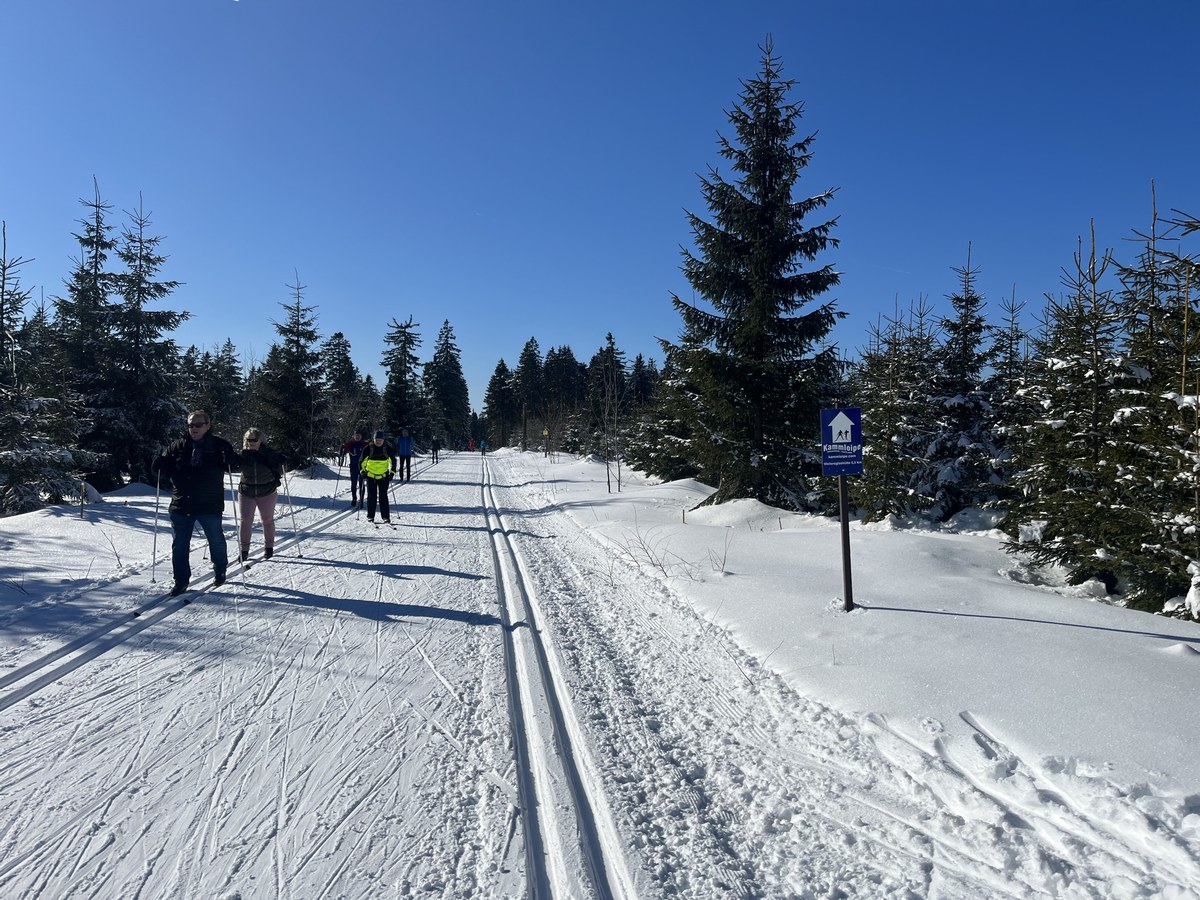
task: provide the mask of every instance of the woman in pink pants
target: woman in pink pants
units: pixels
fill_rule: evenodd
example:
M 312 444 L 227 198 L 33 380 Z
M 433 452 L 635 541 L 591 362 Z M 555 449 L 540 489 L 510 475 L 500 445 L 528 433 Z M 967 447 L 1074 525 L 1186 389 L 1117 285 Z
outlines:
M 277 499 L 277 489 L 281 482 L 283 460 L 281 455 L 266 444 L 259 429 L 251 428 L 245 432 L 241 455 L 241 478 L 239 487 L 240 525 L 239 543 L 240 547 L 239 560 L 245 561 L 249 554 L 254 512 L 257 509 L 262 524 L 264 541 L 264 559 L 272 558 L 275 533 L 274 512 Z

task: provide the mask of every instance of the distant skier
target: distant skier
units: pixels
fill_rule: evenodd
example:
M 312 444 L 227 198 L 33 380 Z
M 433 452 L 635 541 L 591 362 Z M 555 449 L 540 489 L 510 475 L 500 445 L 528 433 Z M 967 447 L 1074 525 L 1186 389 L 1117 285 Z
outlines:
M 396 443 L 396 452 L 399 462 L 397 470 L 401 481 L 411 481 L 412 469 L 411 465 L 414 448 L 414 441 L 408 429 L 402 429 Z
M 387 443 L 383 430 L 377 430 L 371 443 L 364 452 L 361 467 L 366 486 L 367 520 L 374 523 L 377 501 L 383 524 L 390 524 L 388 488 L 397 466 L 395 451 L 391 444 Z
M 440 458 L 440 454 L 442 443 L 440 439 L 435 437 L 431 442 L 431 455 L 433 463 L 437 463 Z
M 339 466 L 349 461 L 350 480 L 352 497 L 351 502 L 351 508 L 355 507 L 362 508 L 363 501 L 360 469 L 363 455 L 368 446 L 368 442 L 364 439 L 360 430 L 355 430 L 352 439 L 345 442 L 342 447 L 339 459 Z
M 171 484 L 172 496 L 169 511 L 173 531 L 172 554 L 174 585 L 170 592 L 171 596 L 178 596 L 188 589 L 190 581 L 190 543 L 196 523 L 200 524 L 208 542 L 214 573 L 214 585 L 219 586 L 225 582 L 228 562 L 227 546 L 221 524 L 225 490 L 225 473 L 239 471 L 240 458 L 228 441 L 211 434 L 211 420 L 206 412 L 197 409 L 188 415 L 188 436 L 175 441 L 152 463 L 152 471 L 161 479 L 166 478 Z
M 264 543 L 263 559 L 272 559 L 275 534 L 275 510 L 277 499 L 277 489 L 281 483 L 283 458 L 280 453 L 267 445 L 259 428 L 248 428 L 244 435 L 241 459 L 241 477 L 239 483 L 239 559 L 245 561 L 249 555 L 254 514 L 257 509 L 262 526 Z

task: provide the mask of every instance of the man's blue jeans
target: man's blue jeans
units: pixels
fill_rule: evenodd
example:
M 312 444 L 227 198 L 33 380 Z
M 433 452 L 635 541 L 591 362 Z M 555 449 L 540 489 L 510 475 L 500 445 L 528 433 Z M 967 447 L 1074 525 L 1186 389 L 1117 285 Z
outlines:
M 190 582 L 191 570 L 189 556 L 191 539 L 194 531 L 195 523 L 199 522 L 209 544 L 214 573 L 219 576 L 225 576 L 228 564 L 227 544 L 222 529 L 222 517 L 220 513 L 195 515 L 172 512 L 170 516 L 173 530 L 172 555 L 173 574 L 176 584 L 186 585 Z

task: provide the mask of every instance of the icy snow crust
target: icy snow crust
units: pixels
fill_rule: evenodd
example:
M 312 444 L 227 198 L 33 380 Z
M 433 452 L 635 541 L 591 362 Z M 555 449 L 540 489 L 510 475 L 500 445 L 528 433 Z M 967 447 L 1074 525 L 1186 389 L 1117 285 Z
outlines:
M 601 464 L 510 452 L 450 455 L 398 488 L 392 528 L 370 526 L 347 510 L 346 481 L 332 468 L 291 475 L 274 558 L 212 590 L 201 540 L 193 542 L 194 602 L 128 616 L 169 587 L 169 529 L 161 512 L 154 562 L 154 494 L 130 489 L 83 510 L 55 509 L 0 521 L 0 897 L 520 897 L 532 885 L 525 852 L 526 817 L 569 820 L 568 799 L 544 772 L 554 809 L 520 809 L 493 535 L 505 532 L 521 577 L 568 716 L 581 780 L 599 818 L 608 888 L 616 897 L 1189 898 L 1200 895 L 1200 720 L 1194 702 L 1200 632 L 1194 626 L 1114 608 L 1005 556 L 986 519 L 935 534 L 886 525 L 852 530 L 857 611 L 843 613 L 838 524 L 744 503 L 692 510 L 708 491 L 694 481 L 654 485 L 623 471 L 620 493 L 608 494 Z M 58 648 L 117 623 L 152 621 L 77 664 Z M 554 896 L 588 896 L 592 889 L 576 869 L 547 865 Z M 481 485 L 488 479 L 503 523 L 485 518 Z M 531 729 L 548 727 L 534 708 Z

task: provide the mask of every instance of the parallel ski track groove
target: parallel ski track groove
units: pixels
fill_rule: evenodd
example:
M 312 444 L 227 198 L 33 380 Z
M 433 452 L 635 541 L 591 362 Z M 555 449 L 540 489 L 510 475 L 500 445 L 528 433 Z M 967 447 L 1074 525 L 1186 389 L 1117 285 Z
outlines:
M 615 896 L 609 881 L 593 804 L 580 771 L 562 709 L 570 700 L 561 696 L 551 673 L 548 655 L 529 596 L 525 571 L 494 496 L 489 466 L 483 457 L 481 483 L 482 503 L 491 541 L 498 597 L 504 629 L 506 665 L 509 677 L 509 704 L 514 716 L 513 724 L 514 738 L 518 749 L 519 779 L 521 808 L 529 813 L 526 817 L 527 846 L 526 855 L 530 874 L 529 895 L 535 898 L 550 897 L 544 840 L 532 840 L 537 808 L 527 729 L 521 717 L 520 676 L 515 660 L 513 606 L 521 605 L 537 661 L 539 679 L 552 717 L 555 743 L 568 784 L 580 835 L 580 849 L 590 885 L 598 898 L 610 900 Z M 501 563 L 501 556 L 508 556 L 518 597 L 511 596 L 505 587 Z

